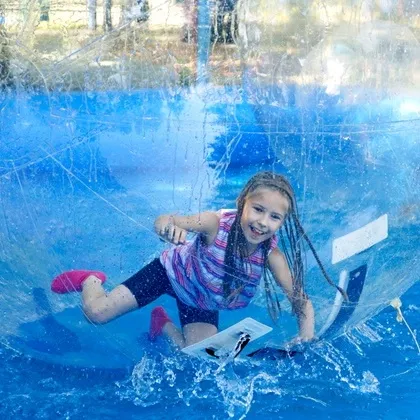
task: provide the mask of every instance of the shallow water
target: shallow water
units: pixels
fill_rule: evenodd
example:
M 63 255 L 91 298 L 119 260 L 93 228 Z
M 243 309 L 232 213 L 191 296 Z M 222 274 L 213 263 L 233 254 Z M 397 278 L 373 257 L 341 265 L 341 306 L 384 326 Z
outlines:
M 257 418 L 263 416 L 275 416 L 279 418 L 336 418 L 357 418 L 416 419 L 418 396 L 417 389 L 420 383 L 420 357 L 414 342 L 404 325 L 397 323 L 394 310 L 389 308 L 345 336 L 331 343 L 319 343 L 302 358 L 278 363 L 235 363 L 216 374 L 216 365 L 169 354 L 163 343 L 140 358 L 132 371 L 92 370 L 56 367 L 14 355 L 10 350 L 2 349 L 2 418 L 114 418 L 117 414 L 127 418 L 182 418 L 188 417 L 209 419 L 236 418 Z M 415 286 L 403 296 L 404 313 L 410 326 L 419 329 L 419 308 L 409 302 L 417 302 L 420 294 L 419 287 Z

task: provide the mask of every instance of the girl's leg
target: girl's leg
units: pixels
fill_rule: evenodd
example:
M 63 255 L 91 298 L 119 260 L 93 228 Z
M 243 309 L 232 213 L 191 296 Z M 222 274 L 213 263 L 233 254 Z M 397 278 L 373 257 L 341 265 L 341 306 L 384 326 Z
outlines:
M 214 335 L 219 331 L 216 326 L 208 323 L 200 322 L 191 323 L 184 326 L 183 330 L 183 334 L 185 342 L 185 347 L 196 343 Z
M 180 349 L 184 348 L 185 346 L 185 341 L 184 336 L 181 331 L 177 328 L 173 322 L 167 322 L 163 328 L 162 331 L 163 333 L 169 341 L 175 348 Z
M 150 337 L 153 342 L 162 333 L 178 350 L 203 340 L 217 333 L 218 317 L 219 319 L 218 311 L 209 311 L 191 307 L 186 305 L 177 299 L 177 304 L 182 327 L 182 332 L 178 329 L 169 317 L 163 307 L 158 307 L 154 308 L 151 315 Z
M 181 349 L 185 347 L 196 343 L 214 335 L 217 333 L 217 329 L 214 325 L 206 323 L 198 322 L 200 323 L 193 323 L 185 325 L 182 332 L 171 322 L 167 322 L 162 330 L 163 333 L 176 348 Z
M 154 301 L 163 294 L 168 293 L 170 286 L 165 270 L 157 258 L 144 267 L 137 273 L 107 294 L 106 293 L 99 278 L 91 275 L 83 282 L 82 291 L 83 308 L 88 319 L 95 323 L 105 323 L 118 317 L 128 312 L 145 306 Z
M 96 324 L 101 324 L 106 323 L 126 313 L 138 308 L 137 300 L 129 289 L 123 285 L 119 285 L 108 294 L 107 295 L 102 285 L 102 281 L 93 275 L 91 275 L 82 283 L 82 297 L 83 309 L 86 316 L 90 321 Z
M 153 309 L 151 313 L 151 318 L 149 332 L 149 339 L 154 342 L 158 336 L 162 335 L 166 336 L 174 347 L 179 348 L 183 348 L 185 345 L 183 334 L 180 331 L 174 324 L 163 307 L 159 306 Z
M 185 347 L 196 343 L 217 333 L 218 329 L 219 316 L 218 311 L 212 311 L 195 308 L 189 306 L 177 299 L 177 303 L 181 325 L 182 325 L 182 332 L 171 322 L 166 323 L 162 331 L 170 340 L 177 347 L 181 349 Z
M 63 294 L 74 292 L 82 292 L 82 299 L 83 309 L 87 318 L 94 323 L 102 324 L 139 307 L 138 303 L 133 293 L 128 288 L 123 285 L 118 286 L 107 295 L 102 285 L 106 279 L 106 275 L 100 271 L 82 270 L 70 270 L 62 273 L 53 279 L 51 286 L 51 290 L 56 293 Z

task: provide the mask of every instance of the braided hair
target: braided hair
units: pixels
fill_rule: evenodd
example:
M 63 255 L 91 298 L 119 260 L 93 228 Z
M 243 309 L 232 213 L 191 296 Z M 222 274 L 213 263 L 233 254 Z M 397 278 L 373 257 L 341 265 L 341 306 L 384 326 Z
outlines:
M 230 300 L 235 298 L 243 289 L 246 285 L 245 274 L 247 251 L 246 240 L 240 223 L 247 198 L 259 188 L 269 189 L 278 192 L 288 200 L 289 204 L 288 212 L 283 225 L 279 232 L 279 240 L 288 265 L 291 271 L 292 281 L 292 308 L 295 315 L 303 315 L 304 307 L 308 298 L 304 288 L 303 240 L 307 243 L 317 262 L 324 277 L 330 285 L 338 289 L 345 299 L 347 299 L 346 293 L 330 279 L 311 242 L 301 224 L 299 218 L 295 195 L 290 183 L 284 176 L 267 171 L 256 174 L 249 180 L 237 198 L 237 214 L 228 236 L 224 263 L 225 267 L 225 273 L 223 281 L 223 290 L 225 299 Z M 278 318 L 281 311 L 279 299 L 275 287 L 275 283 L 268 266 L 271 237 L 262 243 L 263 265 L 263 281 L 268 312 L 275 322 Z

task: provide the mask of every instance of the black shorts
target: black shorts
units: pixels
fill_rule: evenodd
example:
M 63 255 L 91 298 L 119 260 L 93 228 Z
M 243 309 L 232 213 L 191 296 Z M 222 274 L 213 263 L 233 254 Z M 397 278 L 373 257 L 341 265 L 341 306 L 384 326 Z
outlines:
M 129 289 L 136 299 L 139 308 L 143 307 L 152 302 L 164 294 L 168 294 L 176 299 L 179 315 L 180 322 L 182 327 L 188 324 L 199 322 L 212 324 L 218 329 L 219 315 L 218 311 L 210 311 L 192 307 L 185 304 L 179 300 L 175 294 L 165 270 L 159 259 L 157 258 L 148 264 L 122 284 Z

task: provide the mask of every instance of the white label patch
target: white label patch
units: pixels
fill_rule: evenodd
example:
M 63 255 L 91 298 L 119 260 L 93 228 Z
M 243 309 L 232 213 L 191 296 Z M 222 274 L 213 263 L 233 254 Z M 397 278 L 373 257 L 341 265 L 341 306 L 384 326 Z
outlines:
M 335 264 L 361 252 L 380 242 L 388 237 L 388 216 L 385 214 L 374 221 L 348 234 L 334 240 L 332 244 L 332 263 Z

